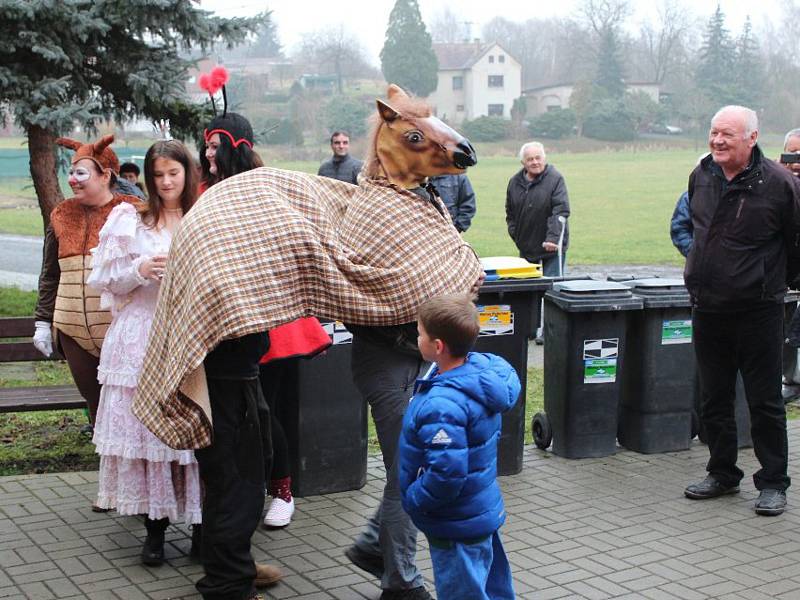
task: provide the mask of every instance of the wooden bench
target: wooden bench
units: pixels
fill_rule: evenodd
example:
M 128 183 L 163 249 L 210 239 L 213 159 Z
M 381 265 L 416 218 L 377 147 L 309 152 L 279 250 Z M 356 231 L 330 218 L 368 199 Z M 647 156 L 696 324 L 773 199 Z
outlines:
M 74 384 L 68 385 L 24 387 L 20 388 L 0 388 L 0 413 L 64 409 L 84 408 L 86 404 Z M 64 359 L 57 351 L 51 358 L 44 357 L 33 345 L 31 341 L 35 327 L 33 317 L 24 317 L 20 318 L 0 318 L 0 363 L 7 363 Z

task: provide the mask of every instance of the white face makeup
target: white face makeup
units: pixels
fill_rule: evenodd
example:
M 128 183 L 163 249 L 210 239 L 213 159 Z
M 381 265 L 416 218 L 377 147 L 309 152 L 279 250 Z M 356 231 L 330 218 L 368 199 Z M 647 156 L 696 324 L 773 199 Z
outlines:
M 84 167 L 72 167 L 68 172 L 68 179 L 77 182 L 84 182 L 90 179 L 93 173 L 88 169 Z

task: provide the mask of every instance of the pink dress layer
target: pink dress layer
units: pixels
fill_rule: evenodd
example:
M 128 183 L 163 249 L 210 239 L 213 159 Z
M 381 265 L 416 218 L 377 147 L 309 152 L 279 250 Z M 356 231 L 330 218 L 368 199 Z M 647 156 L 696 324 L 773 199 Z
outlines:
M 87 283 L 101 292 L 101 308 L 111 310 L 113 319 L 103 342 L 97 376 L 102 388 L 93 441 L 100 456 L 99 487 L 96 505 L 102 508 L 114 508 L 122 515 L 146 514 L 151 519 L 169 518 L 173 522 L 181 520 L 193 525 L 201 522 L 201 488 L 198 467 L 192 450 L 175 450 L 167 446 L 146 429 L 130 410 L 142 366 L 159 291 L 159 283 L 141 277 L 137 269 L 144 260 L 154 255 L 168 253 L 171 237 L 169 231 L 146 228 L 134 206 L 124 202 L 113 209 L 100 232 L 99 246 L 93 250 L 93 269 Z

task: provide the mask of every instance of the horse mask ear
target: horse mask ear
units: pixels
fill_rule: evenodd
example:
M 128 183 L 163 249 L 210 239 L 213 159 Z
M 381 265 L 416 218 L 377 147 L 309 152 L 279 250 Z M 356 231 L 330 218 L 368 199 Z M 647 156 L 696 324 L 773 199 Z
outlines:
M 380 100 L 377 100 L 378 111 L 384 121 L 391 123 L 397 118 L 402 117 L 401 113 L 388 104 Z M 391 102 L 395 100 L 405 99 L 409 98 L 408 94 L 400 87 L 395 84 L 390 84 L 387 91 L 388 100 Z
M 378 113 L 384 122 L 391 123 L 402 115 L 388 104 L 379 99 L 376 100 Z

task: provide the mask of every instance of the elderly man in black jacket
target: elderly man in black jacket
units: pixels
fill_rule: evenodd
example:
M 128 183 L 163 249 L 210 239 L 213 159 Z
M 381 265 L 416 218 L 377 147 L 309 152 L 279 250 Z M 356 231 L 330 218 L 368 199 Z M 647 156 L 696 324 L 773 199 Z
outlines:
M 788 283 L 793 281 L 800 268 L 798 241 L 800 234 L 800 187 L 789 171 L 765 157 L 757 144 L 758 126 L 756 112 L 742 106 L 725 106 L 712 118 L 709 136 L 711 155 L 703 159 L 690 176 L 688 187 L 695 238 L 685 266 L 685 280 L 692 299 L 694 344 L 703 398 L 702 413 L 710 454 L 705 480 L 688 486 L 684 493 L 690 499 L 707 499 L 738 492 L 743 473 L 736 465 L 738 445 L 734 412 L 736 372 L 741 371 L 751 416 L 753 446 L 761 467 L 752 478 L 760 493 L 754 511 L 765 516 L 782 514 L 789 485 L 786 416 L 780 387 L 783 328 L 783 299 Z
M 506 220 L 509 234 L 519 249 L 520 256 L 531 262 L 542 262 L 543 275 L 556 276 L 560 274 L 557 253 L 562 227 L 565 227 L 562 252 L 562 269 L 568 243 L 568 231 L 566 223 L 562 225 L 558 217 L 568 217 L 570 213 L 568 196 L 563 176 L 551 165 L 547 164 L 544 147 L 538 142 L 529 142 L 522 146 L 519 155 L 523 168 L 509 180 L 506 198 Z

